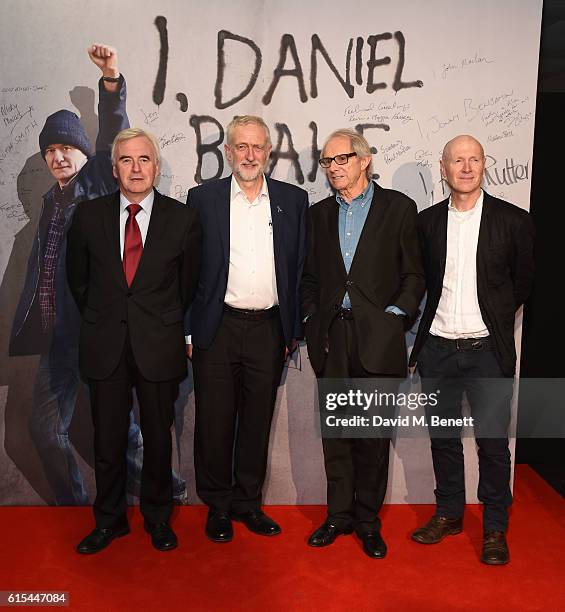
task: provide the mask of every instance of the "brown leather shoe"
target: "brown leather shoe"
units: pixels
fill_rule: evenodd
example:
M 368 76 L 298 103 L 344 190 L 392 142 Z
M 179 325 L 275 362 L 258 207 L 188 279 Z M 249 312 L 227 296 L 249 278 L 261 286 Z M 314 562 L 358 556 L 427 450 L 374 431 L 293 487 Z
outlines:
M 483 545 L 481 558 L 481 562 L 491 565 L 501 565 L 509 563 L 509 551 L 504 532 L 500 531 L 485 531 L 483 538 Z
M 427 524 L 415 530 L 412 534 L 412 539 L 417 542 L 423 544 L 434 544 L 439 542 L 447 536 L 461 533 L 462 529 L 462 517 L 453 519 L 439 516 L 433 516 Z

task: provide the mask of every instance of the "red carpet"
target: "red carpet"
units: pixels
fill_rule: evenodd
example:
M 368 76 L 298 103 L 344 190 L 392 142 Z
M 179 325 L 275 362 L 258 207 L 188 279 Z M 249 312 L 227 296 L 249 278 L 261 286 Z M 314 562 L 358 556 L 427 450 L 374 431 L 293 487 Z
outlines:
M 517 465 L 514 503 L 508 537 L 512 561 L 508 566 L 490 567 L 479 563 L 481 540 L 480 507 L 467 507 L 464 533 L 434 546 L 421 546 L 409 540 L 410 531 L 430 517 L 432 506 L 386 506 L 382 511 L 383 535 L 390 549 L 386 559 L 377 561 L 365 557 L 355 536 L 343 536 L 327 549 L 312 549 L 305 544 L 308 533 L 324 519 L 323 506 L 269 506 L 268 511 L 282 526 L 284 534 L 271 539 L 253 535 L 236 522 L 234 542 L 220 545 L 209 542 L 202 531 L 206 513 L 204 506 L 179 508 L 175 513 L 173 524 L 181 543 L 177 550 L 163 554 L 152 549 L 137 508 L 130 513 L 132 534 L 118 540 L 100 554 L 88 557 L 77 555 L 72 547 L 93 527 L 91 508 L 1 507 L 0 590 L 70 591 L 71 610 L 270 610 L 393 610 L 402 612 L 406 610 L 565 610 L 565 501 L 528 467 Z

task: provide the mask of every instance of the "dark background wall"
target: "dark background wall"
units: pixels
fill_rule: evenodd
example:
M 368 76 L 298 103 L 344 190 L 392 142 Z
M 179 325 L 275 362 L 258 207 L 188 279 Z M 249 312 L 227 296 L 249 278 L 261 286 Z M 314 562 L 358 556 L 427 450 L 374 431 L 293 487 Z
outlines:
M 563 349 L 565 342 L 565 327 L 563 320 L 565 283 L 562 268 L 564 261 L 563 249 L 565 220 L 565 207 L 563 150 L 565 142 L 565 0 L 545 0 L 543 11 L 533 161 L 531 204 L 530 209 L 537 232 L 536 249 L 536 279 L 533 294 L 525 307 L 521 361 L 521 376 L 532 378 L 558 378 L 564 376 Z M 529 464 L 565 497 L 565 439 L 522 440 L 517 441 L 516 462 Z M 563 398 L 563 418 L 565 418 L 565 398 Z

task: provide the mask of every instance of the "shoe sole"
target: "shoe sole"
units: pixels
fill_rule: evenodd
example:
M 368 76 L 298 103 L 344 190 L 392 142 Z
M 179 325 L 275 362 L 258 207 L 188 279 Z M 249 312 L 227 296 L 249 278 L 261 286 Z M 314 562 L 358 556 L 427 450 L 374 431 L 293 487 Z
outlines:
M 242 524 L 251 532 L 257 535 L 268 537 L 270 537 L 278 535 L 282 533 L 282 529 L 279 528 L 278 531 L 268 533 L 257 531 L 249 527 L 245 522 L 245 521 L 235 516 L 231 516 L 230 518 L 234 521 Z
M 349 535 L 353 533 L 353 529 L 351 528 L 350 530 L 340 531 L 336 536 L 331 542 L 318 544 L 312 543 L 308 540 L 307 543 L 310 547 L 319 548 L 321 548 L 329 546 L 335 543 L 335 541 L 339 536 L 344 535 Z
M 174 550 L 178 547 L 178 543 L 176 543 L 172 546 L 162 548 L 155 546 L 152 542 L 153 548 L 161 552 L 167 552 L 173 550 Z
M 363 549 L 364 554 L 368 557 L 372 559 L 378 560 L 383 559 L 386 557 L 387 551 L 386 551 L 382 554 L 376 555 L 370 554 L 366 551 Z
M 87 550 L 79 550 L 78 545 L 75 549 L 77 553 L 84 555 L 89 555 L 96 554 L 100 552 L 109 546 L 115 539 L 126 536 L 131 532 L 129 528 L 126 530 L 115 533 L 113 537 L 102 547 L 95 550 L 85 551 Z
M 504 560 L 502 561 L 486 560 L 480 558 L 481 563 L 488 565 L 505 565 L 509 563 L 510 559 Z
M 215 543 L 220 543 L 220 544 L 224 543 L 228 543 L 232 541 L 233 539 L 233 535 L 228 537 L 222 538 L 215 538 L 211 536 L 206 532 L 205 533 L 206 537 L 211 541 Z
M 446 533 L 440 538 L 436 540 L 430 541 L 424 541 L 417 538 L 419 537 L 412 534 L 411 539 L 417 543 L 427 545 L 431 545 L 439 543 L 447 537 L 449 536 L 461 534 L 463 530 L 462 528 L 456 530 L 450 531 Z
M 152 547 L 161 552 L 165 552 L 176 549 L 178 545 L 178 541 L 173 544 L 175 545 L 164 547 L 159 547 L 155 545 L 152 540 Z M 150 535 L 151 535 L 151 531 L 150 531 L 145 523 L 144 524 L 144 531 Z

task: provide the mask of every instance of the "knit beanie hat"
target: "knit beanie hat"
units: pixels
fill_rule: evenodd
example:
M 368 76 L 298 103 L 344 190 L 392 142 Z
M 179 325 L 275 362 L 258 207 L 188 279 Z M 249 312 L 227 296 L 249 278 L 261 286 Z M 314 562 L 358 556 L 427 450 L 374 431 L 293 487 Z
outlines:
M 45 158 L 45 151 L 48 146 L 55 144 L 66 144 L 71 145 L 82 151 L 86 156 L 90 156 L 92 153 L 91 145 L 82 123 L 76 114 L 67 110 L 59 110 L 47 118 L 44 126 L 39 136 L 39 144 L 42 156 Z

